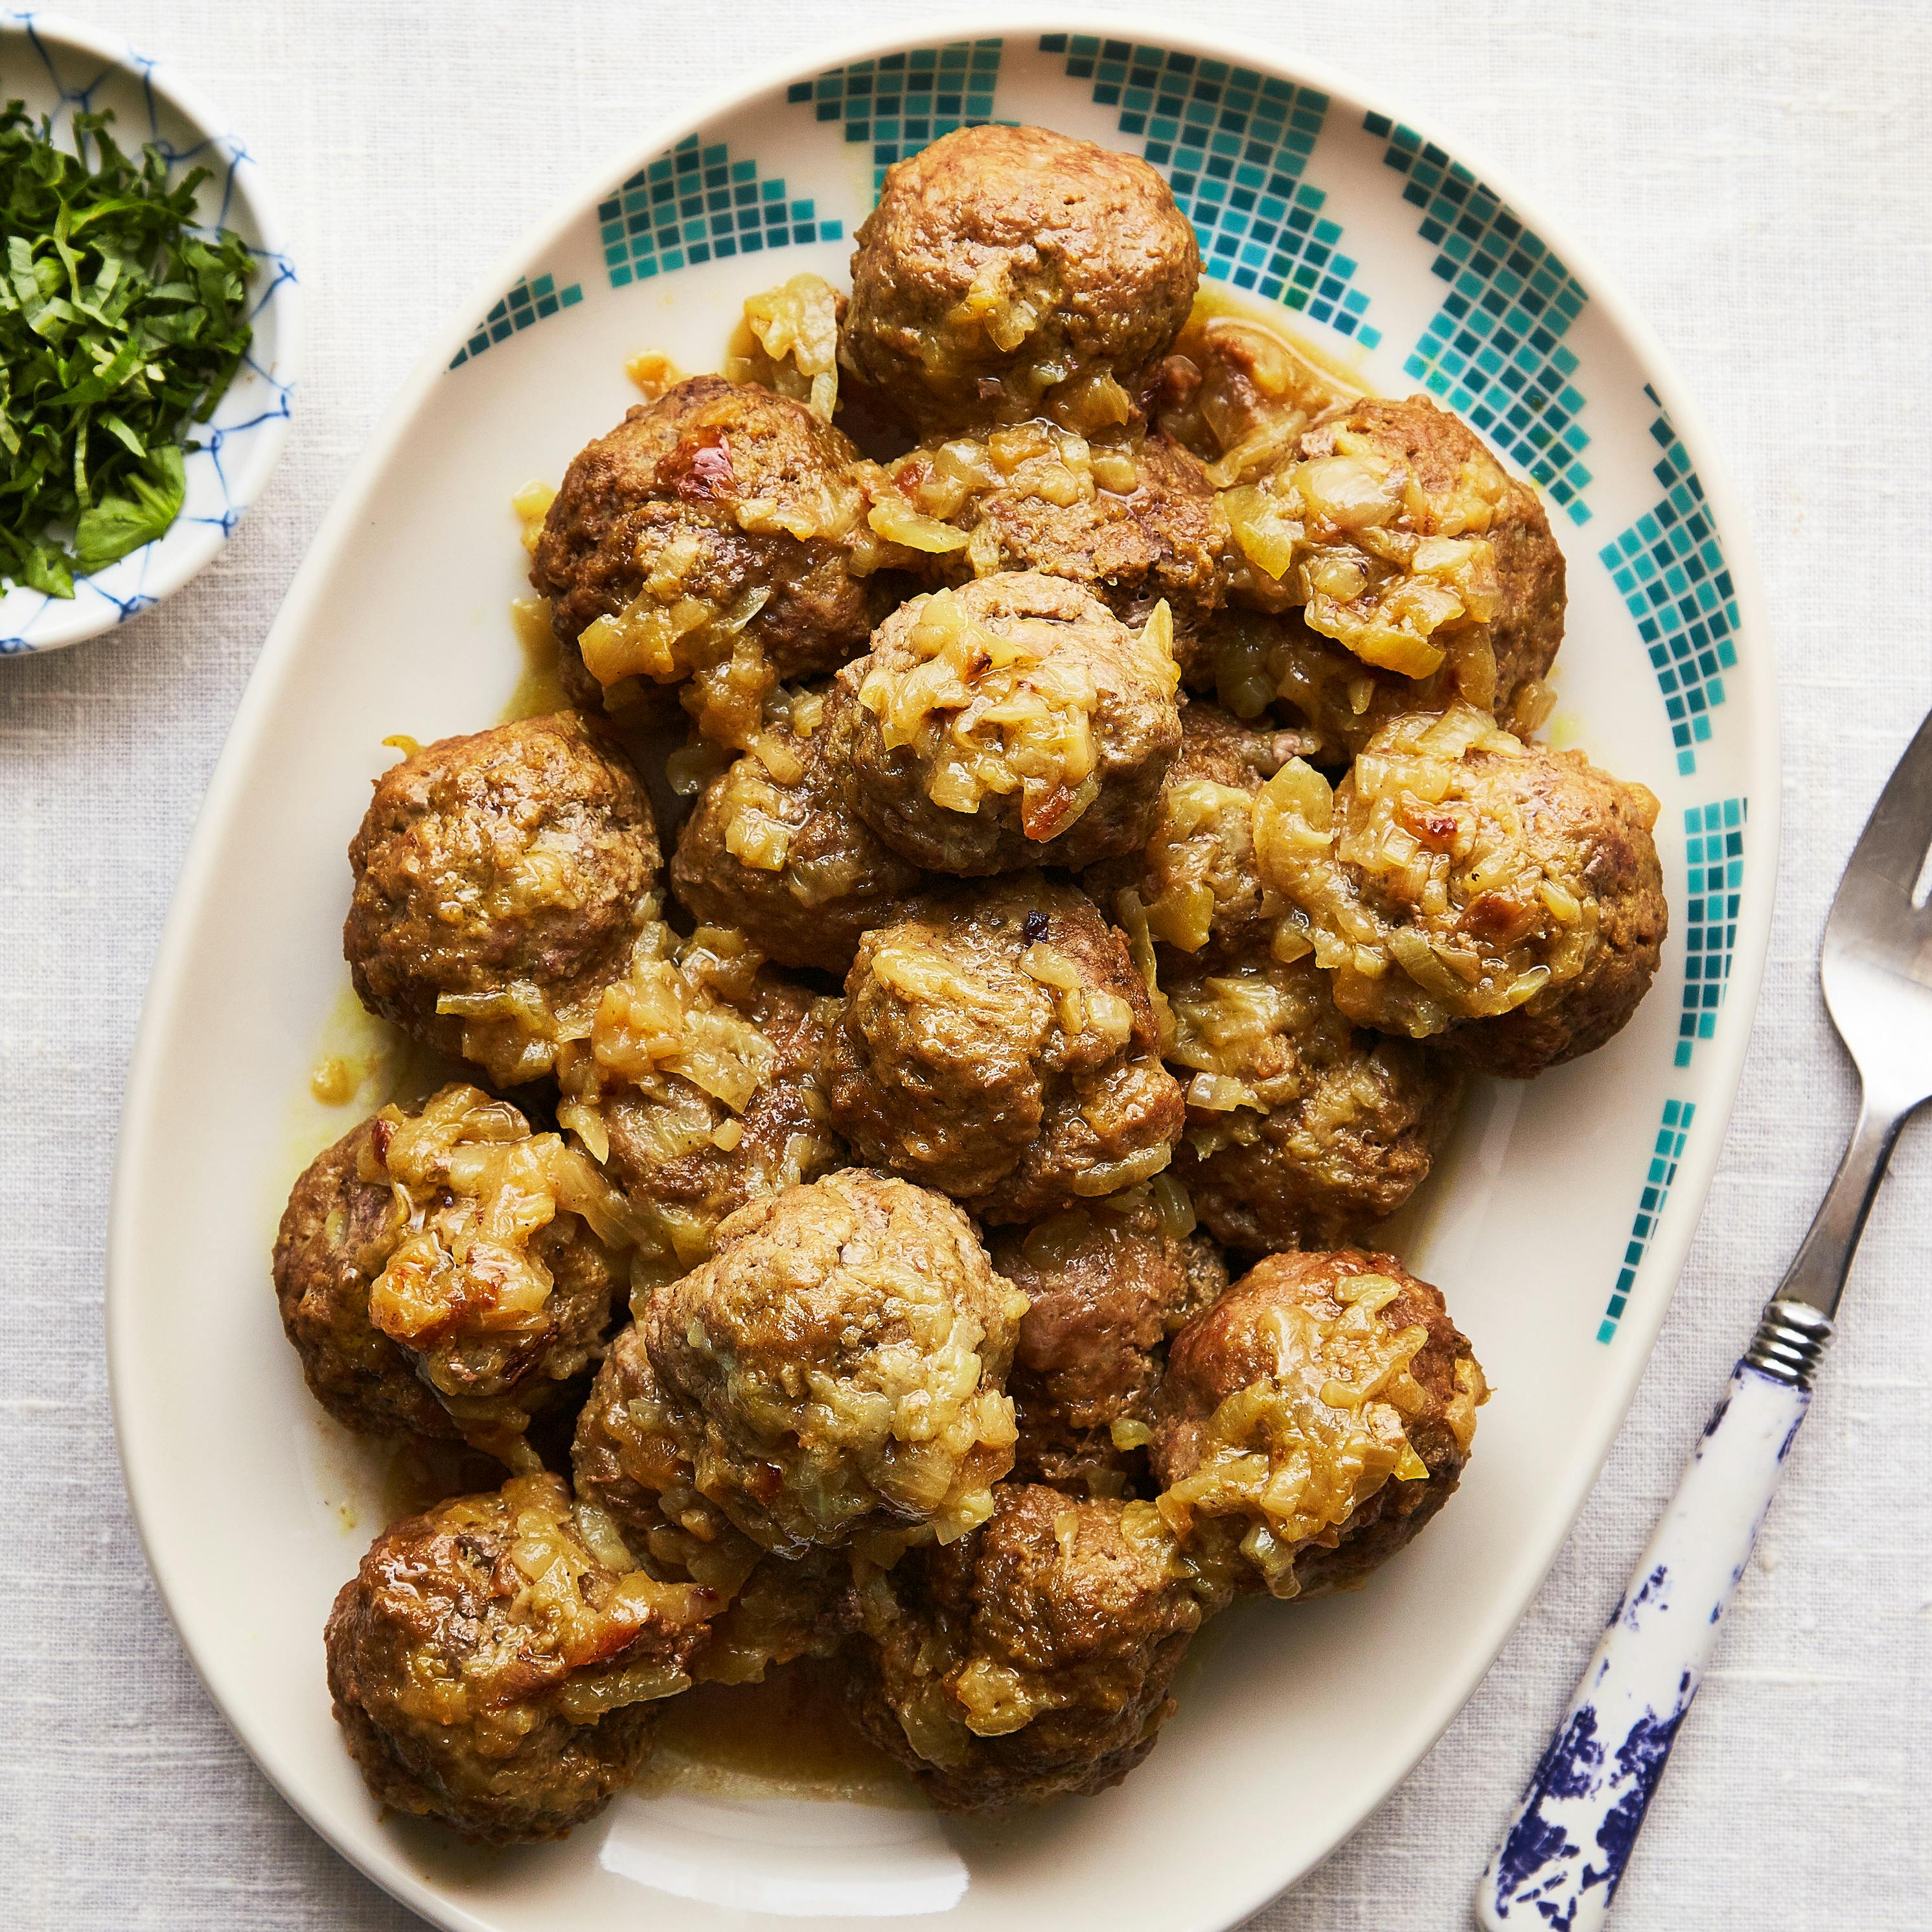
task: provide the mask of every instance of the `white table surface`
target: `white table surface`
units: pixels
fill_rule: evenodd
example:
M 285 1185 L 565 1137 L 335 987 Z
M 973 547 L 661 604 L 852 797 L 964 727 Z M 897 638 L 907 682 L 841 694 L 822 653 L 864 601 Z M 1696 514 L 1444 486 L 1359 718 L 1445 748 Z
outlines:
M 152 1586 L 124 1504 L 106 1402 L 100 1312 L 108 1175 L 130 1040 L 175 872 L 228 723 L 278 601 L 351 459 L 434 328 L 519 231 L 602 157 L 693 94 L 874 21 L 929 26 L 945 13 L 927 4 L 741 0 L 412 0 L 374 8 L 320 0 L 68 1 L 187 70 L 245 133 L 273 182 L 306 290 L 308 346 L 292 441 L 266 498 L 214 567 L 164 608 L 88 646 L 0 668 L 0 1924 L 14 1928 L 392 1928 L 415 1922 L 312 1836 L 254 1770 L 199 1688 Z M 1630 1419 L 1574 1538 L 1490 1677 L 1418 1772 L 1326 1866 L 1254 1922 L 1272 1932 L 1398 1932 L 1463 1924 L 1472 1882 L 1750 1324 L 1834 1162 L 1853 1096 L 1816 993 L 1813 960 L 1829 891 L 1871 798 L 1932 697 L 1932 512 L 1924 484 L 1931 438 L 1932 9 L 1817 0 L 1307 6 L 1204 0 L 1184 10 L 1292 58 L 1298 48 L 1381 85 L 1455 144 L 1463 134 L 1588 245 L 1652 320 L 1689 382 L 1738 484 L 1768 581 L 1783 673 L 1786 830 L 1772 952 L 1746 1080 L 1708 1213 Z M 1868 1231 L 1844 1334 L 1623 1892 L 1621 1924 L 1706 1931 L 1931 1927 L 1932 1344 L 1922 1245 L 1932 1232 L 1932 1129 L 1909 1132 Z

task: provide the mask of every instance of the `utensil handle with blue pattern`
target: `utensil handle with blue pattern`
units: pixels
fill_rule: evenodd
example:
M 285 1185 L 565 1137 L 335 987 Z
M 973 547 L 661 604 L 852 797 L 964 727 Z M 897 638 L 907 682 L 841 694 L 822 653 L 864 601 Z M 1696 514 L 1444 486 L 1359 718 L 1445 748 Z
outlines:
M 1650 1541 L 1478 1890 L 1477 1921 L 1490 1932 L 1594 1932 L 1604 1924 L 1644 1816 L 1715 1642 L 1718 1624 L 1745 1569 L 1790 1445 L 1808 1406 L 1810 1372 L 1831 1332 L 1826 1318 L 1801 1304 L 1774 1300 L 1705 1431 L 1672 1502 Z

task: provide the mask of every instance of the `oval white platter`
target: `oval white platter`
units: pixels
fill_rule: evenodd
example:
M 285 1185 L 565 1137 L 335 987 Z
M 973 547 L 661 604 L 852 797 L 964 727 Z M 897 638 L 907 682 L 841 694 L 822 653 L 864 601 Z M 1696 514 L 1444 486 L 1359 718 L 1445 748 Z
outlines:
M 1745 536 L 1685 401 L 1642 322 L 1519 196 L 1337 81 L 1156 29 L 1046 29 L 1038 21 L 943 46 L 908 40 L 843 50 L 658 134 L 525 242 L 430 352 L 369 449 L 291 591 L 236 719 L 184 872 L 150 992 L 128 1094 L 115 1186 L 109 1295 L 112 1392 L 129 1490 L 159 1583 L 199 1671 L 250 1752 L 298 1810 L 362 1870 L 438 1924 L 455 1928 L 713 1928 L 772 1917 L 1073 1932 L 1202 1932 L 1233 1924 L 1312 1865 L 1405 1775 L 1474 1687 L 1546 1571 L 1600 1468 L 1657 1330 L 1719 1151 L 1763 962 L 1775 862 L 1778 765 L 1771 646 Z M 1177 1685 L 1180 1708 L 1150 1761 L 1116 1791 L 999 1825 L 958 1824 L 921 1811 L 759 1796 L 627 1796 L 561 1844 L 494 1852 L 376 1813 L 334 1734 L 319 1642 L 328 1604 L 381 1521 L 365 1458 L 316 1411 L 279 1331 L 266 1267 L 276 1211 L 301 1162 L 362 1111 L 294 1108 L 344 988 L 344 850 L 394 732 L 425 740 L 495 721 L 520 674 L 506 607 L 524 588 L 511 493 L 562 467 L 634 400 L 625 358 L 656 346 L 690 370 L 714 367 L 743 296 L 806 268 L 839 280 L 881 165 L 963 119 L 1039 122 L 1148 155 L 1197 223 L 1210 270 L 1389 392 L 1428 390 L 1460 410 L 1545 492 L 1569 561 L 1570 607 L 1554 734 L 1656 790 L 1672 928 L 1654 992 L 1609 1048 L 1528 1086 L 1480 1092 L 1407 1243 L 1413 1264 L 1443 1288 L 1495 1385 L 1462 1492 L 1436 1526 L 1355 1597 L 1305 1606 L 1244 1605 L 1214 1625 Z
M 254 340 L 208 422 L 190 425 L 182 514 L 161 536 L 75 585 L 73 598 L 58 598 L 22 585 L 0 592 L 0 656 L 49 651 L 82 642 L 138 616 L 189 580 L 214 557 L 264 487 L 286 440 L 298 358 L 300 312 L 296 277 L 255 160 L 226 118 L 202 101 L 177 70 L 94 27 L 36 9 L 0 10 L 0 100 L 22 100 L 32 115 L 51 116 L 56 144 L 69 147 L 76 112 L 111 112 L 115 142 L 136 160 L 147 143 L 160 150 L 172 182 L 195 168 L 207 171 L 196 196 L 196 219 L 207 226 L 232 228 L 248 244 L 256 267 L 248 299 Z

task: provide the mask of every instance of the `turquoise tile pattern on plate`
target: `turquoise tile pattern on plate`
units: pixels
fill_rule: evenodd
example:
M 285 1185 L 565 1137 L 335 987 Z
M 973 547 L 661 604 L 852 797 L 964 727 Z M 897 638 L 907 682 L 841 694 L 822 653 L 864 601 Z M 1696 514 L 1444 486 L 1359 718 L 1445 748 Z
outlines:
M 847 144 L 869 144 L 873 152 L 874 194 L 882 187 L 885 169 L 957 128 L 992 122 L 1003 45 L 1000 38 L 988 38 L 914 49 L 826 70 L 810 81 L 794 82 L 788 90 L 788 102 L 812 104 L 817 122 L 838 123 Z
M 1713 712 L 1726 701 L 1723 673 L 1735 668 L 1740 618 L 1734 582 L 1696 472 L 1653 389 L 1646 384 L 1644 394 L 1658 410 L 1648 432 L 1662 453 L 1652 470 L 1662 493 L 1655 505 L 1600 550 L 1600 555 L 1637 625 L 1664 698 L 1680 773 L 1688 776 L 1696 770 L 1696 747 L 1710 740 Z
M 1579 360 L 1563 339 L 1586 304 L 1587 292 L 1562 260 L 1473 172 L 1410 128 L 1374 112 L 1364 117 L 1366 131 L 1386 142 L 1384 164 L 1405 178 L 1402 198 L 1421 211 L 1419 233 L 1438 250 L 1432 272 L 1450 287 L 1404 364 L 1405 372 L 1468 419 L 1476 429 L 1518 461 L 1580 526 L 1592 514 L 1582 494 L 1593 478 L 1580 459 L 1591 439 L 1579 420 L 1586 401 L 1574 382 Z
M 732 156 L 727 142 L 701 141 L 694 134 L 632 175 L 598 206 L 599 236 L 610 286 L 617 289 L 694 264 L 843 236 L 843 220 L 820 218 L 812 198 L 792 196 L 783 178 L 763 176 L 755 158 Z
M 551 274 L 544 272 L 533 279 L 521 278 L 503 298 L 496 303 L 448 365 L 453 370 L 510 336 L 583 301 L 582 285 L 573 282 L 559 290 Z
M 1145 158 L 1161 172 L 1196 231 L 1207 274 L 1310 316 L 1372 350 L 1382 335 L 1367 320 L 1368 295 L 1353 284 L 1358 264 L 1342 250 L 1341 226 L 1322 212 L 1328 196 L 1303 176 L 1330 106 L 1327 94 L 1240 66 L 1172 50 L 1089 34 L 1042 35 L 1041 52 L 1064 56 L 1069 78 L 1090 81 L 1096 104 L 1118 108 L 1118 130 L 1141 142 Z
M 1672 1098 L 1666 1101 L 1623 1261 L 1596 1336 L 1598 1342 L 1607 1344 L 1615 1335 L 1683 1155 L 1696 1108 L 1693 1102 Z
M 1696 1042 L 1712 1038 L 1728 985 L 1736 944 L 1738 917 L 1744 880 L 1743 840 L 1749 801 L 1733 797 L 1685 809 L 1686 857 L 1685 976 L 1674 1064 L 1688 1066 Z

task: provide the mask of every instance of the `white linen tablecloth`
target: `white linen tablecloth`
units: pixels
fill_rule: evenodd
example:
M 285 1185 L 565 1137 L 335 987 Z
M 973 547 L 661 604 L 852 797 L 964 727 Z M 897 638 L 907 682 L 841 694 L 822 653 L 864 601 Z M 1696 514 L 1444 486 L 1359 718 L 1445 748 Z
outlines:
M 100 1310 L 108 1174 L 128 1053 L 158 932 L 209 770 L 278 601 L 351 459 L 435 326 L 515 235 L 598 160 L 698 92 L 876 21 L 930 29 L 944 10 L 878 0 L 773 5 L 770 0 L 415 0 L 379 7 L 267 0 L 67 2 L 187 72 L 250 138 L 281 206 L 306 292 L 308 346 L 292 444 L 265 498 L 212 568 L 161 609 L 88 646 L 0 668 L 0 1925 L 40 1928 L 397 1928 L 415 1922 L 312 1836 L 254 1768 L 200 1688 L 158 1600 L 126 1510 L 106 1406 Z M 1814 957 L 1828 896 L 1874 794 L 1932 698 L 1932 512 L 1924 481 L 1932 437 L 1932 10 L 1839 0 L 1317 6 L 1204 0 L 1182 11 L 1292 58 L 1298 49 L 1379 84 L 1449 139 L 1463 134 L 1590 248 L 1656 325 L 1706 412 L 1766 568 L 1784 677 L 1786 828 L 1777 925 L 1748 1076 L 1710 1208 L 1629 1422 L 1574 1538 L 1488 1680 L 1416 1774 L 1340 1852 L 1255 1922 L 1273 1932 L 1399 1932 L 1466 1924 L 1470 1887 L 1733 1358 L 1837 1159 L 1853 1094 L 1817 994 Z M 1932 1232 L 1932 1130 L 1908 1133 L 1868 1233 L 1846 1329 L 1623 1892 L 1621 1924 L 1706 1931 L 1932 1927 L 1932 1342 L 1922 1244 Z

